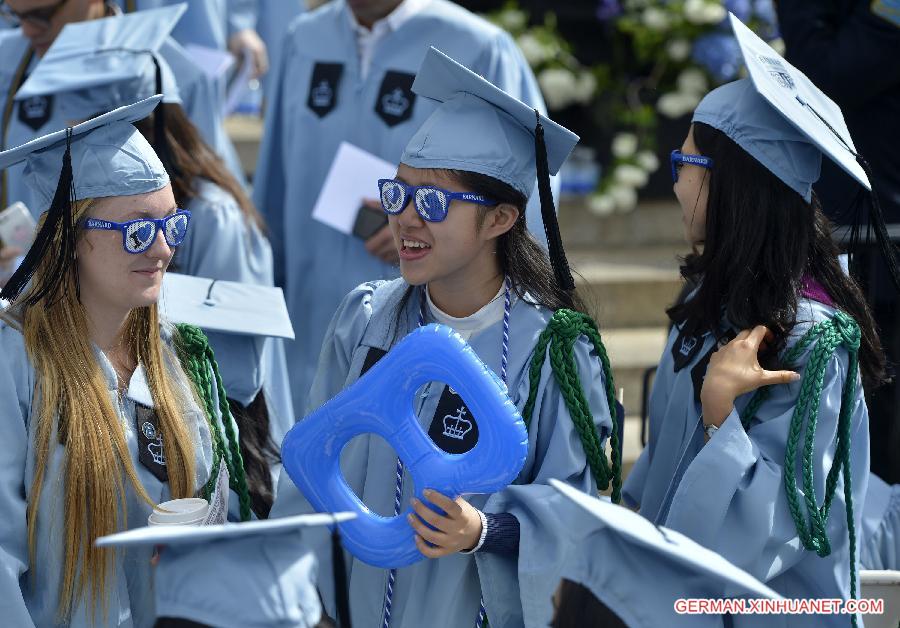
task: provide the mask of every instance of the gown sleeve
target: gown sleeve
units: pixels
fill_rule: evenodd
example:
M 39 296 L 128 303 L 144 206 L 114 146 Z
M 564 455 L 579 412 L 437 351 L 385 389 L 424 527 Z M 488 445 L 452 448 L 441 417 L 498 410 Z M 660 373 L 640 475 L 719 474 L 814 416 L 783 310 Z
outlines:
M 492 626 L 548 625 L 551 598 L 559 581 L 565 554 L 561 549 L 568 535 L 555 512 L 566 499 L 546 482 L 553 477 L 595 496 L 597 489 L 580 439 L 550 364 L 549 347 L 539 381 L 539 390 L 529 430 L 529 451 L 523 472 L 515 484 L 489 498 L 483 510 L 487 513 L 511 513 L 520 522 L 520 547 L 518 556 L 481 552 L 475 554 L 488 616 Z M 604 445 L 612 429 L 612 419 L 605 392 L 605 380 L 599 358 L 588 341 L 582 337 L 575 344 L 574 352 L 577 368 L 593 417 L 593 423 Z M 524 369 L 514 400 L 521 409 L 529 394 L 528 369 Z
M 900 485 L 889 485 L 875 475 L 871 473 L 863 510 L 862 525 L 863 530 L 860 549 L 860 563 L 862 568 L 872 570 L 900 570 Z
M 18 373 L 16 355 L 24 356 L 24 345 L 20 334 L 0 321 L 0 419 L 0 438 L 4 451 L 0 459 L 0 526 L 0 612 L 6 625 L 29 627 L 34 625 L 24 600 L 20 583 L 28 576 L 29 559 L 27 542 L 26 501 L 26 457 L 29 449 L 27 424 L 30 412 L 30 393 L 22 396 L 24 377 L 15 377 L 14 372 Z
M 762 405 L 748 431 L 743 428 L 738 411 L 733 409 L 720 428 L 701 449 L 685 471 L 672 500 L 665 524 L 718 553 L 765 583 L 788 570 L 809 554 L 801 543 L 789 507 L 784 481 L 785 473 L 794 473 L 797 480 L 801 505 L 805 517 L 801 464 L 806 427 L 800 432 L 797 469 L 784 469 L 786 441 L 801 382 L 774 387 L 769 399 Z M 839 411 L 848 358 L 846 351 L 841 349 L 829 359 L 824 376 L 813 454 L 816 500 L 821 504 L 825 490 L 825 479 L 834 459 Z M 858 528 L 868 471 L 868 416 L 859 381 L 857 397 L 853 400 L 850 457 Z M 833 548 L 848 548 L 843 481 L 839 480 L 826 530 Z

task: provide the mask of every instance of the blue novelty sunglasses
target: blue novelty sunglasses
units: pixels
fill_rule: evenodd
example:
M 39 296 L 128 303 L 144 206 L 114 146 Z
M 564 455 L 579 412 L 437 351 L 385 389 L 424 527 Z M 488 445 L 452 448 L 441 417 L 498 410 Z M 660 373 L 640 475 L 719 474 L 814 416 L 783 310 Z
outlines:
M 191 216 L 191 212 L 187 210 L 177 209 L 175 213 L 164 218 L 157 219 L 145 218 L 121 223 L 93 218 L 88 218 L 84 223 L 84 228 L 91 230 L 104 230 L 121 231 L 123 238 L 123 249 L 130 254 L 139 254 L 148 250 L 156 239 L 158 232 L 162 230 L 165 240 L 170 247 L 178 247 L 183 241 L 187 232 Z
M 378 183 L 382 207 L 386 213 L 394 215 L 402 213 L 411 198 L 418 214 L 425 220 L 429 222 L 441 222 L 446 218 L 449 205 L 453 200 L 461 200 L 487 206 L 497 205 L 496 201 L 491 200 L 481 195 L 469 192 L 454 192 L 431 186 L 411 186 L 401 181 L 393 179 L 380 179 Z
M 709 157 L 699 155 L 687 154 L 683 154 L 680 150 L 676 149 L 671 152 L 670 159 L 673 182 L 677 182 L 680 169 L 683 164 L 689 164 L 698 166 L 707 169 L 713 168 L 713 160 Z

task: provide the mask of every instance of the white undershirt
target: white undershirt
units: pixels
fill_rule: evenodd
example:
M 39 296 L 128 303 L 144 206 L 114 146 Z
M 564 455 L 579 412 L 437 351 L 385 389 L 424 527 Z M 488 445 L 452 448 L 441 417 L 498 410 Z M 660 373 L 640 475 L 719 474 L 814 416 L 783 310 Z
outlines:
M 434 322 L 449 326 L 462 336 L 466 341 L 487 328 L 502 320 L 504 316 L 505 290 L 505 282 L 503 282 L 495 297 L 487 304 L 471 315 L 460 318 L 451 316 L 438 308 L 431 299 L 430 294 L 426 285 L 426 299 L 430 315 Z
M 363 81 L 367 77 L 376 45 L 390 33 L 399 29 L 402 24 L 412 17 L 428 4 L 429 0 L 403 0 L 390 14 L 374 23 L 371 30 L 359 24 L 351 10 L 347 11 L 350 17 L 351 25 L 356 35 L 358 53 L 360 62 L 360 74 Z

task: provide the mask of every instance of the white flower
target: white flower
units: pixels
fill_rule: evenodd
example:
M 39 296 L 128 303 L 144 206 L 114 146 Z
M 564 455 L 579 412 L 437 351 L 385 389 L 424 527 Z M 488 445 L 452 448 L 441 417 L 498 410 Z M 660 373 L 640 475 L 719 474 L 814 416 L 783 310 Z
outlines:
M 578 74 L 575 92 L 573 95 L 575 101 L 581 104 L 586 104 L 590 103 L 594 96 L 597 86 L 597 82 L 595 77 L 590 71 L 583 71 Z
M 677 118 L 693 110 L 699 102 L 699 97 L 681 92 L 670 92 L 660 97 L 656 106 L 659 112 L 669 118 Z
M 654 173 L 659 167 L 659 160 L 653 152 L 648 150 L 640 151 L 636 156 L 636 160 L 639 166 L 644 169 L 648 173 Z
M 617 158 L 623 159 L 631 157 L 637 149 L 638 145 L 638 139 L 636 135 L 632 133 L 618 133 L 613 139 L 611 146 L 612 154 Z
M 549 110 L 558 110 L 572 104 L 577 88 L 577 82 L 573 73 L 568 70 L 560 68 L 549 68 L 540 72 L 538 76 L 538 82 Z
M 710 2 L 706 0 L 686 0 L 683 11 L 686 20 L 691 23 L 700 25 L 709 24 L 715 24 L 723 20 L 726 15 L 726 10 L 719 2 Z
M 502 27 L 508 31 L 518 31 L 525 27 L 527 23 L 527 17 L 524 12 L 517 9 L 504 9 L 498 16 L 497 21 Z
M 651 30 L 658 31 L 663 31 L 669 28 L 670 24 L 670 20 L 668 14 L 661 9 L 652 6 L 645 9 L 642 14 L 642 21 L 645 26 Z
M 633 210 L 637 204 L 637 192 L 631 187 L 619 184 L 615 184 L 609 188 L 608 193 L 613 200 L 618 211 L 624 213 Z
M 677 79 L 678 90 L 685 94 L 694 94 L 698 95 L 706 93 L 708 89 L 708 82 L 705 74 L 697 68 L 687 68 L 680 73 Z
M 528 63 L 533 67 L 538 65 L 548 59 L 550 55 L 549 49 L 533 35 L 529 33 L 524 33 L 517 38 L 516 42 Z
M 593 194 L 588 197 L 587 201 L 588 209 L 594 214 L 600 216 L 607 216 L 613 213 L 616 208 L 616 201 L 608 194 Z
M 628 164 L 623 164 L 616 167 L 613 173 L 613 177 L 616 182 L 629 187 L 636 188 L 640 188 L 646 185 L 648 180 L 648 175 L 642 168 Z
M 690 55 L 692 46 L 688 40 L 682 39 L 675 39 L 666 44 L 666 51 L 672 61 L 679 62 L 686 60 Z
M 717 24 L 724 20 L 727 15 L 727 11 L 723 5 L 718 3 L 707 3 L 703 10 L 703 17 L 707 24 Z
M 779 55 L 784 55 L 786 48 L 784 40 L 781 38 L 777 38 L 769 42 L 769 44 Z

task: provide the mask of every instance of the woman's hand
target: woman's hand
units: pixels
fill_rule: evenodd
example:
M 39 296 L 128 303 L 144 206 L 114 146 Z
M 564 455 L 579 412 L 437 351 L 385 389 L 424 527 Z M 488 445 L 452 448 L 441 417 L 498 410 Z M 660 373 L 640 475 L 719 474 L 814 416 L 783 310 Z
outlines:
M 0 245 L 0 288 L 2 288 L 12 273 L 12 264 L 16 258 L 22 255 L 25 252 L 16 247 L 7 247 Z
M 477 510 L 461 497 L 452 500 L 438 492 L 427 489 L 424 492 L 425 497 L 445 512 L 445 516 L 438 514 L 424 503 L 414 498 L 411 503 L 415 513 L 408 516 L 408 521 L 416 533 L 416 546 L 422 554 L 430 558 L 437 558 L 461 551 L 473 549 L 478 543 L 482 530 L 482 522 Z M 434 530 L 430 529 L 422 520 L 433 526 Z
M 789 383 L 800 379 L 800 375 L 792 371 L 767 371 L 760 366 L 758 359 L 758 351 L 765 340 L 771 337 L 771 333 L 766 327 L 759 325 L 752 330 L 743 330 L 729 343 L 714 353 L 711 357 L 701 391 L 701 400 L 704 424 L 720 426 L 733 409 L 734 400 L 739 396 L 767 385 Z

